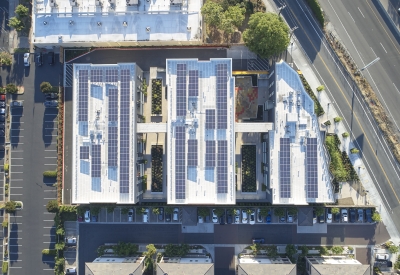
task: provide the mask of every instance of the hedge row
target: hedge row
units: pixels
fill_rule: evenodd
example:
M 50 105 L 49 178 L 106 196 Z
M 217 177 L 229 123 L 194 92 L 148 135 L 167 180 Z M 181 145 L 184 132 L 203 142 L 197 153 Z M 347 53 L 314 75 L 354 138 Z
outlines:
M 323 108 L 318 100 L 310 86 L 305 78 L 302 74 L 299 74 L 299 76 L 307 93 L 311 97 L 314 102 L 314 111 L 317 116 L 318 117 L 324 114 L 325 112 Z
M 44 177 L 57 177 L 57 171 L 44 171 L 43 174 Z
M 47 255 L 54 256 L 56 255 L 56 249 L 43 249 L 42 252 L 43 255 Z
M 306 1 L 310 7 L 317 19 L 323 28 L 324 24 L 324 17 L 323 12 L 318 1 L 319 0 L 306 0 Z

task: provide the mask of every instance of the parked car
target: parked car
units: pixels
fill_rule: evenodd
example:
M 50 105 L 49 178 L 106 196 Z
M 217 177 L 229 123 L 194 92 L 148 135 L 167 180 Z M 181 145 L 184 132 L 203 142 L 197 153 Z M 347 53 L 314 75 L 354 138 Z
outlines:
M 208 223 L 210 222 L 210 215 L 207 215 L 205 218 L 205 222 Z
M 243 209 L 242 212 L 242 223 L 247 223 L 248 222 L 247 213 L 245 209 Z
M 37 66 L 41 66 L 43 63 L 43 55 L 40 51 L 40 53 L 36 54 L 36 62 Z
M 12 101 L 10 105 L 12 106 L 10 107 L 23 107 L 23 101 L 19 100 L 20 101 Z
M 365 212 L 366 212 L 366 220 L 368 223 L 372 223 L 373 222 L 372 219 L 372 212 L 371 208 L 367 208 Z
M 0 122 L 0 129 L 5 129 L 5 123 L 4 122 Z
M 179 208 L 174 208 L 173 213 L 173 221 L 178 221 L 179 219 Z
M 255 212 L 252 208 L 252 210 L 250 214 L 250 219 L 249 223 L 252 225 L 256 224 L 255 223 Z
M 5 132 L 4 129 L 1 129 L 0 132 L 0 137 L 4 137 L 5 136 Z
M 212 219 L 213 223 L 218 223 L 218 217 L 215 213 L 215 209 L 212 209 Z
M 76 237 L 66 237 L 65 240 L 65 244 L 68 245 L 76 245 L 77 241 Z
M 5 108 L 0 108 L 0 114 L 5 114 Z
M 317 222 L 317 218 L 315 210 L 313 210 L 313 224 L 316 224 Z
M 266 222 L 267 224 L 271 223 L 271 217 L 272 219 L 271 215 L 271 211 L 269 210 L 267 215 L 266 218 Z
M 171 222 L 172 215 L 170 213 L 166 213 L 165 216 L 166 223 L 167 222 Z
M 133 209 L 129 209 L 128 212 L 128 221 L 131 222 L 133 221 L 133 217 L 134 211 Z
M 50 101 L 45 101 L 44 103 L 45 107 L 57 107 L 58 105 L 58 101 L 56 100 L 48 100 Z
M 336 213 L 334 217 L 335 221 L 336 222 L 340 222 L 340 212 L 338 213 Z
M 353 208 L 349 210 L 350 214 L 350 222 L 353 223 L 356 221 L 356 213 L 355 208 L 354 210 Z
M 257 210 L 257 222 L 261 223 L 262 221 L 261 210 L 259 207 Z
M 202 216 L 198 216 L 198 223 L 204 223 L 204 221 Z
M 324 223 L 325 221 L 325 213 L 322 213 L 319 217 L 318 215 L 318 219 L 319 223 Z
M 252 243 L 255 244 L 264 244 L 265 241 L 264 238 L 254 238 L 253 240 L 252 238 Z
M 83 222 L 83 217 L 80 215 L 78 215 L 78 222 Z
M 163 221 L 164 219 L 164 208 L 162 207 L 159 208 L 159 213 L 158 217 L 159 221 Z
M 84 213 L 85 222 L 90 222 L 90 210 L 86 210 L 85 215 Z
M 357 221 L 362 223 L 364 220 L 364 213 L 363 209 L 358 209 L 357 213 L 358 211 L 358 217 Z
M 92 223 L 93 222 L 97 222 L 98 220 L 98 219 L 96 215 L 92 215 L 91 218 Z
M 235 224 L 239 224 L 240 222 L 240 210 L 237 209 L 235 213 Z
M 50 65 L 53 65 L 54 63 L 54 52 L 48 52 L 48 58 L 47 56 L 48 60 L 48 64 Z
M 285 216 L 281 216 L 280 218 L 280 222 L 283 223 L 287 222 L 286 221 L 286 217 Z
M 65 273 L 66 275 L 71 274 L 77 274 L 76 267 L 70 267 L 65 269 Z
M 226 214 L 227 212 L 227 221 L 226 219 L 227 224 L 232 224 L 232 219 L 233 221 L 231 210 L 227 210 Z
M 341 209 L 342 219 L 343 222 L 348 222 L 348 213 L 347 209 Z
M 327 220 L 326 218 L 327 222 L 328 223 L 332 223 L 332 217 L 333 219 L 332 215 L 331 208 L 328 208 L 327 211 Z
M 387 254 L 376 254 L 376 257 L 374 257 L 378 260 L 388 260 L 389 259 L 389 255 Z
M 2 94 L 0 94 L 0 101 L 5 101 L 6 99 L 6 95 Z
M 148 222 L 149 218 L 149 209 L 147 208 L 145 208 L 143 212 L 143 222 L 146 223 Z
M 293 216 L 291 214 L 287 214 L 287 222 L 289 223 L 293 223 Z
M 28 53 L 24 53 L 23 58 L 24 62 L 24 66 L 30 66 L 30 54 Z
M 225 223 L 225 214 L 222 214 L 219 218 L 220 225 L 224 225 Z
M 58 94 L 56 93 L 46 93 L 46 99 L 57 99 L 58 98 Z
M 0 106 L 1 108 L 5 108 L 6 107 L 6 103 L 4 101 L 0 101 Z

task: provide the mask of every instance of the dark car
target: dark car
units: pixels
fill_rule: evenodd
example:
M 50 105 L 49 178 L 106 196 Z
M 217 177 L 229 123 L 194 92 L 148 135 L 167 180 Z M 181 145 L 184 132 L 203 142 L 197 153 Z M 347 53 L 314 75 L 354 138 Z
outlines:
M 264 238 L 254 238 L 252 241 L 253 244 L 264 244 L 265 241 Z
M 271 213 L 269 210 L 268 213 L 266 217 L 266 222 L 267 224 L 271 223 Z
M 159 212 L 158 219 L 161 221 L 165 220 L 164 219 L 164 208 L 162 207 L 159 208 Z
M 48 63 L 49 65 L 53 65 L 54 63 L 54 52 L 49 52 L 48 55 L 47 59 L 48 57 Z
M 373 222 L 372 219 L 372 212 L 371 208 L 367 208 L 365 211 L 366 215 L 365 218 L 368 223 L 372 223 Z
M 208 222 L 210 222 L 210 215 L 208 215 L 204 217 L 204 221 L 207 223 Z
M 43 55 L 41 52 L 37 54 L 36 57 L 36 62 L 37 66 L 41 66 L 43 63 Z
M 56 100 L 48 100 L 50 101 L 45 101 L 44 103 L 45 107 L 57 107 L 58 105 L 58 101 Z
M 335 215 L 334 213 L 334 221 L 336 222 L 340 222 L 340 213 L 336 213 Z
M 233 218 L 230 210 L 228 210 L 227 213 L 227 224 L 232 224 L 233 220 Z
M 5 122 L 5 115 L 0 115 L 0 122 Z
M 0 101 L 0 106 L 1 108 L 5 108 L 6 106 L 6 105 L 4 101 Z
M 170 222 L 172 217 L 173 216 L 169 213 L 167 213 L 166 212 L 165 217 L 166 222 Z
M 91 218 L 91 222 L 97 222 L 98 220 L 97 216 L 96 215 L 92 215 Z
M 224 214 L 219 217 L 220 225 L 224 225 L 225 223 L 225 215 Z
M 280 222 L 283 223 L 287 222 L 286 221 L 286 217 L 285 216 L 281 216 L 280 218 Z
M 319 217 L 318 215 L 318 219 L 319 223 L 324 223 L 325 221 L 325 213 L 322 213 Z
M 350 222 L 353 223 L 356 221 L 356 213 L 355 209 L 351 209 L 349 210 L 350 214 Z
M 0 132 L 0 137 L 4 137 L 5 136 L 5 132 L 4 129 L 1 129 Z
M 0 129 L 5 129 L 5 123 L 4 122 L 0 122 Z

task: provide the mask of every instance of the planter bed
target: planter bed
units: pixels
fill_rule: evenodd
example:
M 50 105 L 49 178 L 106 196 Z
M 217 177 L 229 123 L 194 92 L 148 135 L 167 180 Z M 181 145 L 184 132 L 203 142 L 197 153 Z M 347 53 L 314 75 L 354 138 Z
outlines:
M 152 79 L 152 97 L 151 114 L 154 115 L 161 115 L 162 113 L 162 80 L 160 79 Z
M 241 172 L 242 176 L 242 192 L 256 192 L 256 146 L 254 145 L 242 145 L 242 168 Z
M 152 175 L 151 188 L 151 192 L 163 192 L 163 146 L 159 145 L 155 145 L 151 147 L 152 168 L 151 166 Z

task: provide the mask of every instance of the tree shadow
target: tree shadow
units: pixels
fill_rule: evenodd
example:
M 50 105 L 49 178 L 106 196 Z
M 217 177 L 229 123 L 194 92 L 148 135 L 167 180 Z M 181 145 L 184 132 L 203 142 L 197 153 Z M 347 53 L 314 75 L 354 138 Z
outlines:
M 20 140 L 20 136 L 21 119 L 23 115 L 23 110 L 24 108 L 19 107 L 17 108 L 11 108 L 11 119 L 10 136 L 10 141 L 12 148 L 14 148 L 18 147 Z
M 46 107 L 43 117 L 43 118 L 42 138 L 45 145 L 45 147 L 47 147 L 51 145 L 54 137 L 56 137 L 54 133 L 57 133 L 57 129 L 53 129 L 55 128 L 55 124 L 54 120 L 57 118 L 58 110 L 57 108 L 52 108 Z

